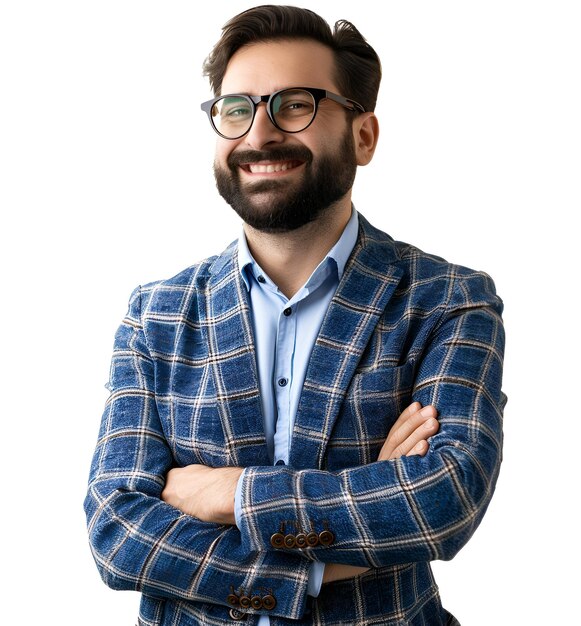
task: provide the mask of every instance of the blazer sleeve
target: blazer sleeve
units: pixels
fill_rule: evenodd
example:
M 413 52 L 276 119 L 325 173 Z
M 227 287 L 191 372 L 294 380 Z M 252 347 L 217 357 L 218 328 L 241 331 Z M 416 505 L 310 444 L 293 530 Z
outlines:
M 254 550 L 275 551 L 270 539 L 282 520 L 295 520 L 298 527 L 330 530 L 324 543 L 301 549 L 310 552 L 317 560 L 374 567 L 431 560 L 452 558 L 469 539 L 480 522 L 492 496 L 501 462 L 502 414 L 506 398 L 501 390 L 504 335 L 501 317 L 502 301 L 496 295 L 492 281 L 486 274 L 473 272 L 456 279 L 444 311 L 415 366 L 413 400 L 437 406 L 441 430 L 431 439 L 429 451 L 425 457 L 412 456 L 334 472 L 285 468 L 249 468 L 244 475 L 240 526 L 243 543 Z
M 274 596 L 275 604 L 269 598 L 269 614 L 293 618 L 299 618 L 305 609 L 309 570 L 312 564 L 304 555 L 257 551 L 242 541 L 238 528 L 207 523 L 185 514 L 160 500 L 165 478 L 174 461 L 158 416 L 154 387 L 154 365 L 149 355 L 141 322 L 141 294 L 138 288 L 132 295 L 128 313 L 116 334 L 109 386 L 110 394 L 103 415 L 97 444 L 92 463 L 85 507 L 92 553 L 104 582 L 112 588 L 136 590 L 155 596 L 225 605 L 232 605 L 231 595 L 255 594 Z

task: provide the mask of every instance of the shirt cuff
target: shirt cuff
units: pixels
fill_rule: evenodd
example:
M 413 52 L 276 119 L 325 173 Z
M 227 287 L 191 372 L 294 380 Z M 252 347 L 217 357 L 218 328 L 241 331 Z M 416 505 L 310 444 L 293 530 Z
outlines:
M 240 529 L 241 511 L 241 498 L 242 484 L 244 476 L 246 469 L 244 469 L 240 476 L 238 481 L 237 486 L 235 493 L 234 511 L 236 526 Z
M 309 577 L 308 581 L 307 594 L 315 598 L 319 595 L 323 579 L 325 564 L 321 562 L 313 562 L 310 570 L 309 571 Z

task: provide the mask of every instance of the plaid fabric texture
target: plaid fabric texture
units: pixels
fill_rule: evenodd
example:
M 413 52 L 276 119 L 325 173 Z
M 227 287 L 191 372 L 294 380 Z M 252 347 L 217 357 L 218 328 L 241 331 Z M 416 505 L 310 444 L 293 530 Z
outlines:
M 236 264 L 236 245 L 174 277 L 136 289 L 116 337 L 109 386 L 111 392 L 103 416 L 85 503 L 92 552 L 104 581 L 113 588 L 142 591 L 139 625 L 187 626 L 238 623 L 229 613 L 228 594 L 275 597 L 276 605 L 268 611 L 272 625 L 438 625 L 458 623 L 442 607 L 429 564 L 432 559 L 451 559 L 475 531 L 492 496 L 501 460 L 503 395 L 501 388 L 503 349 L 502 304 L 488 275 L 454 265 L 393 240 L 360 217 L 359 238 L 314 346 L 295 421 L 289 467 L 270 467 L 263 429 L 248 296 Z M 159 500 L 168 469 L 193 463 L 248 467 L 243 484 L 241 529 L 204 523 Z M 426 456 L 375 462 L 387 434 L 402 409 L 414 400 L 437 406 L 441 425 Z M 309 566 L 313 560 L 368 566 L 367 572 L 350 580 L 324 585 L 317 600 L 306 595 Z M 281 530 L 286 533 L 332 532 L 333 543 L 310 548 L 274 549 L 270 537 Z M 257 624 L 257 610 L 245 610 L 244 624 Z

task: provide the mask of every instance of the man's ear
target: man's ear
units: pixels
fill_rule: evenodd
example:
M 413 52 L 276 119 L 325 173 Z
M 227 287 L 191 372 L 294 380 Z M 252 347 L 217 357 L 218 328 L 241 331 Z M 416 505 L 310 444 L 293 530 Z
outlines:
M 379 126 L 377 118 L 373 112 L 367 112 L 359 115 L 353 122 L 353 131 L 356 159 L 358 165 L 367 165 L 372 159 L 376 148 L 379 135 Z

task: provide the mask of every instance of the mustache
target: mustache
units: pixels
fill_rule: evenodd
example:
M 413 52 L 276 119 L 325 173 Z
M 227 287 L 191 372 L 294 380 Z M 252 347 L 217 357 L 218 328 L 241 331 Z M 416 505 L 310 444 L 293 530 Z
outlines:
M 289 161 L 294 160 L 311 163 L 313 159 L 313 155 L 311 151 L 304 146 L 284 146 L 286 147 L 275 148 L 268 150 L 257 150 L 237 151 L 230 154 L 227 159 L 228 166 L 232 168 L 249 163 L 255 163 L 261 161 Z

